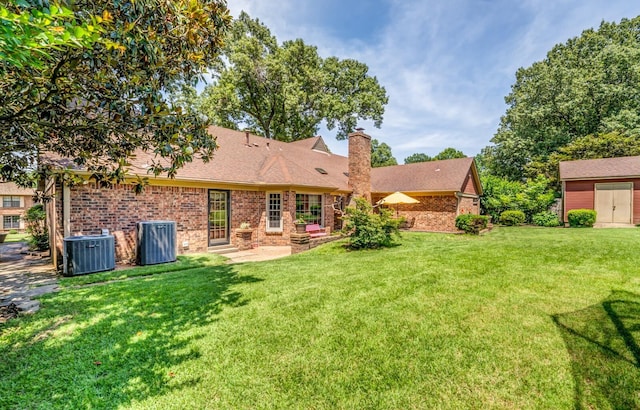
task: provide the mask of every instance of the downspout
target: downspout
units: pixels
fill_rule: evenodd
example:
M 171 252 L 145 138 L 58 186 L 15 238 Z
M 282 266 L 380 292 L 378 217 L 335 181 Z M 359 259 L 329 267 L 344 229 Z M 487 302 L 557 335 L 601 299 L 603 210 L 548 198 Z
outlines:
M 70 188 L 67 184 L 63 182 L 63 238 L 69 237 L 71 232 L 70 221 Z M 65 251 L 63 245 L 63 272 L 66 276 L 67 272 L 67 255 Z
M 57 261 L 58 257 L 57 248 L 57 225 L 56 202 L 55 198 L 56 194 L 55 176 L 49 180 L 48 186 L 45 190 L 45 192 L 51 192 L 51 205 L 50 209 L 51 215 L 50 214 L 51 221 L 50 244 L 50 249 L 52 260 L 53 265 L 57 270 Z

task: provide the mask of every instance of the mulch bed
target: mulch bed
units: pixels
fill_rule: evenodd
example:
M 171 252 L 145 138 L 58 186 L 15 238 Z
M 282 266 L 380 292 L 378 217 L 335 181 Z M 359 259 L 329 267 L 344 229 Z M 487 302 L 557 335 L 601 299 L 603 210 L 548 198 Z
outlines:
M 10 305 L 0 307 L 0 324 L 5 322 L 18 316 L 19 312 L 18 307 L 13 303 L 8 304 Z

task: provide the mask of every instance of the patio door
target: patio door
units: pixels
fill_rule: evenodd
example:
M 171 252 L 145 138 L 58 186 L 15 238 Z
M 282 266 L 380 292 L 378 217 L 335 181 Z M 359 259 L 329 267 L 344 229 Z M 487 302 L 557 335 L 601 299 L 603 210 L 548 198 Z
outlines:
M 222 244 L 229 244 L 229 191 L 209 190 L 209 246 L 221 245 Z

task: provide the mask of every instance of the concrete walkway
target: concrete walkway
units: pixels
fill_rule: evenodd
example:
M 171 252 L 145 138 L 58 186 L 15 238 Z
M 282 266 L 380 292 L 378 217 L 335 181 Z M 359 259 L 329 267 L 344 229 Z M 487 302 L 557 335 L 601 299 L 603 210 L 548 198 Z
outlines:
M 226 262 L 230 264 L 236 263 L 253 262 L 270 260 L 285 257 L 291 255 L 291 246 L 262 246 L 260 247 L 248 250 L 229 253 L 222 255 L 230 259 Z
M 23 243 L 0 244 L 0 323 L 4 321 L 11 312 L 33 313 L 39 309 L 40 305 L 39 301 L 30 298 L 57 291 L 57 276 L 49 258 L 36 255 L 29 254 L 27 245 Z

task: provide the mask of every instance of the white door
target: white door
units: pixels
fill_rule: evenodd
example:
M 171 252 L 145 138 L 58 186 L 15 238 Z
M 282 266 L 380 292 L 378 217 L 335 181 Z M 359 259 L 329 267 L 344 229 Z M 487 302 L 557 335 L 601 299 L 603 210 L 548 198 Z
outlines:
M 613 224 L 632 224 L 632 201 L 633 183 L 624 183 L 609 183 L 595 184 L 595 209 L 597 213 L 596 223 Z

